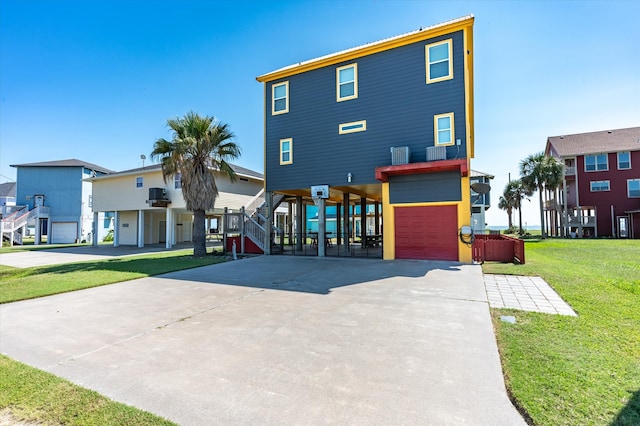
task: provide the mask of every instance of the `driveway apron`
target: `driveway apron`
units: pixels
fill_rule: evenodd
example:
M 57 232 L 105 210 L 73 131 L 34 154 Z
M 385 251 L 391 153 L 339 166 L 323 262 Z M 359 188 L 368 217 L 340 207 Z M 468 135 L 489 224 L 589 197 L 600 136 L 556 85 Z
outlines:
M 43 298 L 0 305 L 0 351 L 10 357 L 65 378 L 121 402 L 147 410 L 184 425 L 233 424 L 353 424 L 522 425 L 526 424 L 507 398 L 480 267 L 447 262 L 261 256 Z

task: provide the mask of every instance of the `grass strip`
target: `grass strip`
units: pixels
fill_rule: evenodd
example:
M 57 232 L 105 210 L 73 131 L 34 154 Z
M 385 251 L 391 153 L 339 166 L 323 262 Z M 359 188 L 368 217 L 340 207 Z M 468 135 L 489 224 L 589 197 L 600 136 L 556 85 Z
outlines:
M 526 265 L 485 264 L 482 269 L 486 273 L 534 275 L 543 277 L 577 313 L 578 318 L 502 309 L 491 310 L 507 385 L 512 395 L 531 417 L 536 425 L 640 425 L 640 240 L 567 240 L 549 239 L 527 242 L 525 247 L 527 259 Z M 498 318 L 502 315 L 515 315 L 517 324 L 504 323 Z
M 203 258 L 193 258 L 191 249 L 176 251 L 164 252 L 102 260 L 91 261 L 27 268 L 17 268 L 0 265 L 0 303 L 5 303 L 67 292 L 150 276 L 222 262 L 225 258 L 217 256 L 207 256 Z
M 175 425 L 170 421 L 127 405 L 115 402 L 93 391 L 83 388 L 51 374 L 26 365 L 4 356 L 0 355 L 0 392 L 0 407 L 9 409 L 14 420 L 33 422 L 37 424 L 70 425 L 146 425 Z

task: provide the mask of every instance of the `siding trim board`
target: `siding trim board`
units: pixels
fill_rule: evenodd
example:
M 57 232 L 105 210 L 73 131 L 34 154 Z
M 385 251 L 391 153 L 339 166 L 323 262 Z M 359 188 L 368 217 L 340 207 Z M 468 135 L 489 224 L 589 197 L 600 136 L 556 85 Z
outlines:
M 412 163 L 395 166 L 389 166 L 379 167 L 375 169 L 376 179 L 383 182 L 388 182 L 390 176 L 415 174 L 422 173 L 436 173 L 450 171 L 459 171 L 462 177 L 467 177 L 469 174 L 468 163 L 466 159 L 460 160 L 445 160 L 432 162 Z

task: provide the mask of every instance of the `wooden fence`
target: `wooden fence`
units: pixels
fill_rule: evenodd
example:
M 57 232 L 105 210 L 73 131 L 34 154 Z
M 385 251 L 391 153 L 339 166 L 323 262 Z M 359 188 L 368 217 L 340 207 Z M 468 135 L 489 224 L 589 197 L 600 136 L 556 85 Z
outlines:
M 524 264 L 525 258 L 524 241 L 519 239 L 502 235 L 476 235 L 472 248 L 473 261 L 482 263 L 486 261 L 493 261 L 509 263 L 510 262 Z

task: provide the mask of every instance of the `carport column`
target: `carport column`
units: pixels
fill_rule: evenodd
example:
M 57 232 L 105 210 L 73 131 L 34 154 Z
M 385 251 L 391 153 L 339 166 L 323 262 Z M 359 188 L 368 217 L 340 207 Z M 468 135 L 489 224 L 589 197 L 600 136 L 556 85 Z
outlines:
M 138 243 L 138 247 L 144 247 L 144 211 L 139 209 L 138 214 L 138 239 L 137 237 Z
M 341 234 L 342 228 L 342 210 L 341 212 L 342 207 L 342 203 L 338 203 L 336 206 L 336 230 L 337 240 L 336 244 L 338 247 L 341 245 L 342 239 L 342 232 Z
M 304 224 L 302 218 L 302 196 L 296 196 L 296 250 L 302 250 L 302 239 L 304 228 Z
M 366 248 L 366 243 L 367 213 L 367 209 L 366 198 L 361 197 L 360 204 L 360 223 L 361 245 L 362 248 Z
M 265 255 L 271 255 L 271 242 L 273 239 L 273 218 L 274 214 L 273 201 L 273 192 L 267 191 L 265 194 L 265 201 L 267 208 L 267 216 L 265 224 L 265 239 L 263 243 L 264 248 L 263 249 Z
M 166 209 L 166 217 L 165 222 L 166 220 L 165 235 L 166 233 L 165 240 L 165 248 L 170 249 L 172 246 L 172 232 L 173 228 L 172 219 L 172 209 L 168 207 Z
M 326 235 L 325 206 L 325 199 L 321 197 L 318 201 L 318 241 L 318 257 L 325 257 L 326 253 L 325 248 Z
M 113 246 L 118 248 L 119 244 L 120 222 L 120 212 L 115 210 L 114 215 L 114 227 Z
M 92 233 L 92 246 L 95 246 L 94 247 L 98 245 L 98 224 L 99 216 L 98 212 L 94 212 L 93 214 Z

